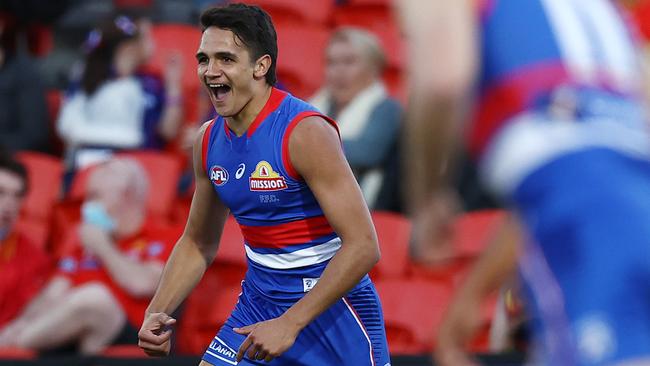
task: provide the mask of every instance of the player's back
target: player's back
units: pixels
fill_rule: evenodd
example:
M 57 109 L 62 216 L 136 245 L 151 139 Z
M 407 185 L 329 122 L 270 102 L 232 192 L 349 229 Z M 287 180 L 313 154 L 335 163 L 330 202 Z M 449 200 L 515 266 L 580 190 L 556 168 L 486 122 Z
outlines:
M 562 152 L 581 146 L 595 144 L 613 145 L 624 150 L 637 150 L 641 147 L 620 142 L 629 138 L 605 128 L 587 138 L 584 131 L 557 131 L 562 128 L 552 124 L 540 125 L 533 122 L 539 119 L 548 121 L 555 120 L 583 121 L 597 119 L 610 121 L 640 130 L 645 118 L 641 102 L 642 78 L 631 35 L 614 3 L 607 0 L 494 0 L 482 2 L 480 31 L 481 63 L 474 122 L 469 135 L 469 144 L 474 154 L 483 159 L 488 181 L 493 188 L 501 192 L 510 190 L 526 172 Z M 554 138 L 561 134 L 570 137 L 561 142 Z M 516 169 L 505 168 L 514 165 Z

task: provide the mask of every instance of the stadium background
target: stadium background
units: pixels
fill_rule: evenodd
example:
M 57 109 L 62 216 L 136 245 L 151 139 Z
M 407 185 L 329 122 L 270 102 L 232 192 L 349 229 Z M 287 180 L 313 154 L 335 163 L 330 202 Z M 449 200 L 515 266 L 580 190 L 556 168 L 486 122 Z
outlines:
M 200 31 L 196 24 L 200 10 L 212 2 L 201 0 L 68 0 L 62 1 L 6 0 L 0 3 L 0 9 L 17 19 L 28 50 L 37 61 L 47 92 L 49 123 L 53 132 L 59 107 L 69 80 L 70 67 L 80 56 L 80 47 L 89 31 L 99 20 L 123 9 L 144 9 L 154 22 L 153 35 L 157 48 L 149 66 L 161 72 L 170 50 L 179 50 L 184 60 L 183 93 L 184 122 L 188 124 L 199 124 L 202 117 L 197 111 L 201 92 L 195 70 L 194 54 L 200 38 Z M 431 268 L 414 262 L 409 256 L 410 221 L 401 212 L 373 212 L 383 256 L 381 261 L 371 274 L 382 299 L 394 366 L 428 364 L 427 354 L 433 345 L 435 329 L 451 296 L 492 231 L 503 217 L 503 212 L 495 207 L 463 213 L 455 223 L 455 256 L 442 265 Z M 324 64 L 323 50 L 332 31 L 341 26 L 351 25 L 365 28 L 378 36 L 388 57 L 383 77 L 391 95 L 405 105 L 408 97 L 405 87 L 403 42 L 392 13 L 391 0 L 260 0 L 244 2 L 259 4 L 271 14 L 277 30 L 279 47 L 278 78 L 282 86 L 298 97 L 308 98 L 322 85 Z M 81 357 L 72 355 L 41 357 L 27 350 L 0 350 L 0 365 L 196 365 L 203 346 L 228 314 L 238 293 L 238 282 L 246 268 L 240 232 L 232 219 L 227 223 L 219 254 L 203 280 L 181 309 L 172 358 L 161 360 L 146 359 L 136 346 L 115 346 L 96 357 Z M 22 213 L 18 228 L 54 255 L 62 253 L 62 236 L 71 224 L 79 220 L 79 206 L 84 195 L 83 186 L 87 171 L 80 172 L 71 183 L 71 189 L 63 195 L 63 146 L 54 131 L 50 137 L 51 149 L 47 153 L 22 151 L 16 156 L 26 164 L 31 176 L 46 184 L 33 184 Z M 189 196 L 176 193 L 176 183 L 186 163 L 177 146 L 169 146 L 161 151 L 138 151 L 125 153 L 142 162 L 154 184 L 149 210 L 173 228 L 182 228 L 189 206 Z M 487 355 L 489 331 L 497 299 L 493 298 L 485 305 L 482 330 L 470 348 L 488 365 L 518 365 L 524 360 L 521 353 Z M 626 1 L 631 20 L 638 25 L 640 40 L 646 40 L 650 31 L 650 1 Z

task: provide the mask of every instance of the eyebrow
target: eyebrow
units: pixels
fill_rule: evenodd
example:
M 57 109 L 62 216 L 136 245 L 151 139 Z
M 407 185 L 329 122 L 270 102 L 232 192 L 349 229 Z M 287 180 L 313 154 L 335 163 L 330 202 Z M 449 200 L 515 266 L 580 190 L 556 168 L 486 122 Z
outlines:
M 217 58 L 230 58 L 234 60 L 238 59 L 236 54 L 226 51 L 221 51 L 219 52 L 215 52 L 214 55 Z M 195 56 L 197 60 L 202 57 L 206 57 L 207 55 L 204 51 L 199 51 Z

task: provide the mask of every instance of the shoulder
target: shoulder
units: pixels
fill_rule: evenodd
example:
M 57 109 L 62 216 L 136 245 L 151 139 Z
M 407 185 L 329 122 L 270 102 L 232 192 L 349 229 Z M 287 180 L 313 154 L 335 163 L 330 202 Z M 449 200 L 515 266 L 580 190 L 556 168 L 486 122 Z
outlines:
M 337 129 L 333 122 L 320 115 L 311 115 L 301 119 L 295 126 L 290 137 L 290 145 L 300 145 L 306 148 L 324 143 L 331 140 L 339 144 L 339 137 Z

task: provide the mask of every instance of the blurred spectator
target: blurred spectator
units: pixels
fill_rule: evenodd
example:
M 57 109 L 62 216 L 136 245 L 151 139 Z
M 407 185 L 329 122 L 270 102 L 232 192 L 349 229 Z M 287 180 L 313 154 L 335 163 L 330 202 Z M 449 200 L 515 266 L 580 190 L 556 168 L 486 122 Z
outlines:
M 60 260 L 57 273 L 42 292 L 29 305 L 19 317 L 2 330 L 0 337 L 0 346 L 15 346 L 41 351 L 74 344 L 82 354 L 95 354 L 111 343 L 128 343 L 137 341 L 137 326 L 141 323 L 149 299 L 155 290 L 165 262 L 178 233 L 171 233 L 166 237 L 165 232 L 145 222 L 148 181 L 142 167 L 135 161 L 128 159 L 113 159 L 94 169 L 88 181 L 88 196 L 82 207 L 82 221 L 73 233 L 69 253 Z
M 33 61 L 18 46 L 18 37 L 15 20 L 9 16 L 0 13 L 0 145 L 7 146 L 11 151 L 28 150 L 49 151 L 49 129 L 45 91 L 41 78 Z
M 136 23 L 126 16 L 117 16 L 99 28 L 91 31 L 85 44 L 86 57 L 80 79 L 74 81 L 71 93 L 63 104 L 58 123 L 58 130 L 67 147 L 68 166 L 73 169 L 104 159 L 114 150 L 154 147 L 158 148 L 175 137 L 182 118 L 181 91 L 180 79 L 182 66 L 176 57 L 172 57 L 164 75 L 164 82 L 156 75 L 141 69 L 154 50 L 150 33 L 151 23 L 143 17 Z
M 361 187 L 369 207 L 374 208 L 377 204 L 377 196 L 384 179 L 383 171 L 397 138 L 402 112 L 399 102 L 389 97 L 381 78 L 385 63 L 385 55 L 376 37 L 367 31 L 351 27 L 344 27 L 333 33 L 326 51 L 326 84 L 310 102 L 338 122 L 346 156 Z
M 4 152 L 0 152 L 0 332 L 0 339 L 8 335 L 1 331 L 5 325 L 19 314 L 23 308 L 40 289 L 45 283 L 50 272 L 51 262 L 47 255 L 42 249 L 35 246 L 20 233 L 15 230 L 15 226 L 27 188 L 27 175 L 25 167 L 11 158 Z M 4 341 L 0 340 L 0 344 Z

